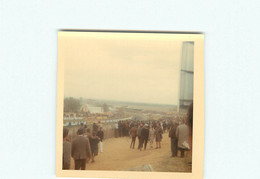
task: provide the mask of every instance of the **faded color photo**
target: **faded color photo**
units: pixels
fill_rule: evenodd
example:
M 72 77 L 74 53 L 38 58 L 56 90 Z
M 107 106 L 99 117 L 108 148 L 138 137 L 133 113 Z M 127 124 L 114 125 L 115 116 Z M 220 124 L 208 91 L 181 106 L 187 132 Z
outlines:
M 192 156 L 193 116 L 194 62 L 194 41 L 185 40 L 175 37 L 170 33 L 104 32 L 78 32 L 68 31 L 59 36 L 59 52 L 64 65 L 64 90 L 63 113 L 63 127 L 62 170 L 94 170 L 117 171 L 176 172 L 192 173 Z

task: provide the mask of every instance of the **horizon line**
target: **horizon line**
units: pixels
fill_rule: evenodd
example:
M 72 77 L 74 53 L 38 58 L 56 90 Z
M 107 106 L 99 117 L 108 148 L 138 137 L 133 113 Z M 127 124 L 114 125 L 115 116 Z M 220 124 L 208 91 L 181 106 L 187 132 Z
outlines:
M 92 100 L 110 101 L 121 102 L 128 102 L 132 103 L 147 104 L 160 105 L 164 105 L 177 106 L 177 104 L 173 104 L 161 103 L 156 103 L 142 102 L 128 101 L 121 100 L 107 99 L 93 98 L 79 97 L 65 96 L 64 95 L 64 99 L 67 98 L 71 98 L 69 97 L 80 99 L 80 98 Z

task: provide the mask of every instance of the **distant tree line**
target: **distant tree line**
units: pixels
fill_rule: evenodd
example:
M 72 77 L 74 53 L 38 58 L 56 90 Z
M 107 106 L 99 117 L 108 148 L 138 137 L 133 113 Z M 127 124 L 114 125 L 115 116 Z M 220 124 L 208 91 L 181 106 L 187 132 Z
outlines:
M 64 112 L 77 112 L 79 111 L 81 106 L 80 101 L 81 100 L 72 97 L 68 97 L 64 99 Z

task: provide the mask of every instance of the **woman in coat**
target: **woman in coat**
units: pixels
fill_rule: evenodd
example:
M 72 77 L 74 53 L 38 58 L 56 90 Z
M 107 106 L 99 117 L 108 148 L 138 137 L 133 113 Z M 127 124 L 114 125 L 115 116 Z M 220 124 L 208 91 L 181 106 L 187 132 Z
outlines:
M 92 162 L 95 162 L 94 157 L 98 155 L 98 144 L 100 139 L 99 138 L 96 134 L 96 132 L 94 132 L 93 131 L 92 136 L 90 139 L 90 143 L 92 155 Z
M 160 123 L 157 123 L 157 126 L 155 130 L 156 144 L 156 149 L 161 148 L 161 143 L 163 131 L 161 127 Z

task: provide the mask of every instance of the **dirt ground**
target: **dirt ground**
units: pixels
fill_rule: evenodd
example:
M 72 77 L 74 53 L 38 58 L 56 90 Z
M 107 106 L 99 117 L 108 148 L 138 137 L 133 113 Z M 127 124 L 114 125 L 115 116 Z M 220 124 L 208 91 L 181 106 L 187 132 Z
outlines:
M 170 144 L 170 139 L 167 133 L 163 134 L 162 144 L 161 142 L 162 147 L 159 149 L 155 149 L 155 141 L 153 144 L 154 148 L 150 148 L 150 143 L 148 142 L 146 150 L 141 151 L 137 149 L 138 143 L 138 139 L 136 139 L 135 149 L 130 149 L 131 140 L 129 137 L 111 138 L 103 141 L 103 153 L 98 152 L 98 156 L 95 157 L 95 163 L 87 163 L 86 170 L 103 170 L 124 171 L 131 170 L 132 168 L 144 165 L 150 165 L 154 171 L 159 172 L 191 172 L 191 166 L 189 163 L 191 160 L 191 152 L 186 152 L 184 158 L 176 157 L 171 157 Z M 71 159 L 71 169 L 74 169 L 74 161 L 75 160 Z

